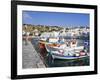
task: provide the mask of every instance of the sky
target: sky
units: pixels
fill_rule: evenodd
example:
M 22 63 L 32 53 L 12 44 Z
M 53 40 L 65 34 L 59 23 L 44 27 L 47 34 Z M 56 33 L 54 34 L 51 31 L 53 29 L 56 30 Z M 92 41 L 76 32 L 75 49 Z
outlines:
M 29 24 L 38 25 L 42 25 L 57 26 L 67 27 L 76 26 L 74 27 L 79 26 L 89 26 L 89 14 L 79 13 L 71 13 L 57 12 L 50 12 L 36 11 L 23 11 L 22 16 L 22 20 L 23 24 Z

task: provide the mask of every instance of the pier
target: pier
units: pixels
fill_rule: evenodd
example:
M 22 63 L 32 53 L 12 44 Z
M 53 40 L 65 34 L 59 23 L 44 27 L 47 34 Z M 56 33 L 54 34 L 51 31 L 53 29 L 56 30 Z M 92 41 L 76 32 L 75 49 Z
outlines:
M 34 47 L 34 45 L 31 45 L 33 44 L 29 41 L 25 42 L 27 41 L 23 41 L 22 46 L 22 52 L 23 50 L 22 55 L 22 59 L 23 57 L 22 61 L 23 67 L 22 65 L 23 69 L 30 68 L 45 68 L 46 67 L 42 59 L 41 58 L 41 57 L 36 51 Z

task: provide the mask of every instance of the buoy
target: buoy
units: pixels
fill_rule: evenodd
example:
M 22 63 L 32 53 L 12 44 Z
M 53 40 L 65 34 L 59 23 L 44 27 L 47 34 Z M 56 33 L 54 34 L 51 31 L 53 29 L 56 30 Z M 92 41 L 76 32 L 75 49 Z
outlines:
M 81 51 L 80 54 L 80 56 L 84 56 L 86 53 Z

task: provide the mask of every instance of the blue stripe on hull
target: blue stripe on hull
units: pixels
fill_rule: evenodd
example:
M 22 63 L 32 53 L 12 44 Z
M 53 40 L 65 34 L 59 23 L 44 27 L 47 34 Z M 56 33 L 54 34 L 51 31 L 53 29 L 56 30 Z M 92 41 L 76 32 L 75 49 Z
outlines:
M 74 56 L 70 56 L 58 55 L 59 54 L 55 55 L 57 54 L 52 54 L 53 57 L 59 59 L 76 59 L 86 57 L 88 56 L 83 56 L 79 57 L 81 56 L 78 57 Z

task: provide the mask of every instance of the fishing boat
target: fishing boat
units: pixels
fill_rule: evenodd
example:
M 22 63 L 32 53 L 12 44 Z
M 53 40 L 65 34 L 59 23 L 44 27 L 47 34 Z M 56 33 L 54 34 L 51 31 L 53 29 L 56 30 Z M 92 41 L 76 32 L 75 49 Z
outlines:
M 52 33 L 46 33 L 47 32 L 43 33 L 40 37 L 39 44 L 39 48 L 42 48 L 40 47 L 45 48 L 45 44 L 47 44 L 54 43 L 58 41 L 58 38 L 53 36 L 55 36 L 55 35 L 57 33 L 54 32 Z M 56 33 L 55 34 L 52 34 L 54 33 Z
M 45 33 L 45 35 L 42 35 L 39 42 L 40 45 L 39 46 L 41 49 L 41 51 L 46 50 L 47 51 L 46 55 L 47 54 L 49 53 L 52 57 L 53 59 L 57 59 L 55 58 L 60 59 L 76 59 L 86 57 L 88 56 L 88 52 L 84 51 L 84 46 L 79 46 L 77 45 L 78 43 L 76 39 L 74 38 L 69 41 L 67 41 L 63 38 L 65 37 L 60 36 L 57 34 L 55 35 L 54 33 L 52 37 L 51 34 L 47 33 L 49 34 Z
M 54 59 L 76 59 L 83 58 L 89 56 L 87 52 L 84 52 L 84 46 L 77 46 L 77 43 L 72 44 L 74 43 L 70 43 L 69 47 L 68 45 L 67 47 L 66 43 L 48 43 L 50 44 L 45 44 L 45 47 L 47 51 L 52 57 Z

